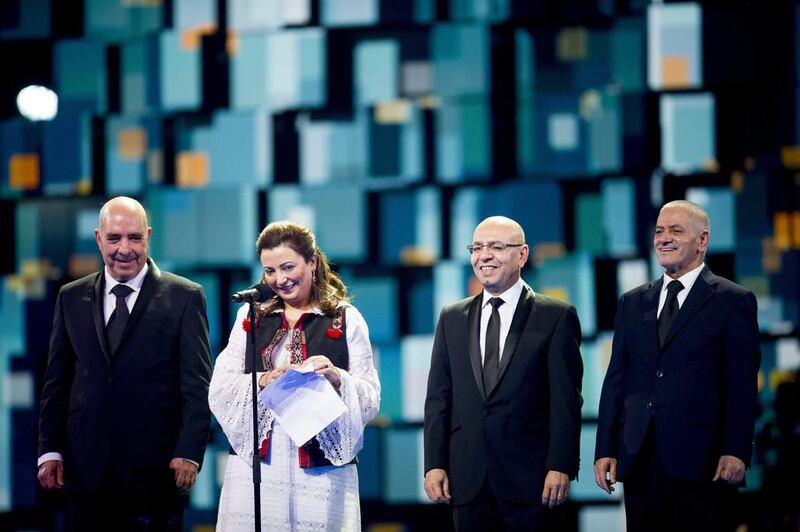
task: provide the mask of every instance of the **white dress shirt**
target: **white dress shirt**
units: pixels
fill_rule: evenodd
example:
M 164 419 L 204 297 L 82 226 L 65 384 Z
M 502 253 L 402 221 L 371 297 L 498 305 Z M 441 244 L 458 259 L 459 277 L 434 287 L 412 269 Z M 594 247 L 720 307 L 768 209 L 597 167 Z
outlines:
M 513 317 L 525 283 L 524 283 L 520 277 L 514 285 L 496 297 L 485 290 L 483 292 L 483 298 L 481 306 L 480 329 L 480 345 L 482 365 L 485 354 L 485 343 L 488 323 L 492 313 L 492 307 L 489 300 L 495 297 L 501 298 L 504 302 L 498 309 L 500 317 L 500 336 L 499 357 L 498 362 L 502 359 L 505 341 L 508 335 Z
M 149 266 L 146 262 L 144 266 L 135 277 L 124 283 L 120 283 L 111 276 L 107 268 L 104 269 L 105 282 L 104 297 L 104 321 L 107 325 L 111 315 L 116 307 L 116 296 L 110 292 L 117 284 L 124 284 L 134 291 L 126 297 L 126 302 L 129 312 L 131 312 L 141 290 Z
M 677 279 L 684 287 L 677 295 L 678 307 L 681 308 L 693 285 L 699 276 L 702 270 L 706 266 L 703 262 L 700 266 L 686 273 Z M 668 291 L 667 290 L 668 283 L 675 280 L 664 273 L 662 287 L 659 298 L 658 315 L 659 316 L 665 304 Z

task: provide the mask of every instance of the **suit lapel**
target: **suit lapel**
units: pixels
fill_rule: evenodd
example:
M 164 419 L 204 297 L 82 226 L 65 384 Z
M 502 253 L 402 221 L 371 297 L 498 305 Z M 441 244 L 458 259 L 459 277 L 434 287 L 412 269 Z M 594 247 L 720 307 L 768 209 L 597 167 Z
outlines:
M 481 304 L 483 297 L 483 292 L 480 292 L 473 300 L 468 307 L 467 318 L 467 323 L 468 347 L 470 362 L 475 380 L 478 388 L 483 399 L 486 400 L 486 393 L 483 386 L 482 367 L 480 344 L 480 326 Z
M 526 329 L 527 322 L 534 307 L 534 302 L 535 298 L 530 289 L 524 286 L 513 316 L 511 326 L 504 345 L 499 370 L 498 378 L 493 389 L 486 392 L 488 397 L 497 388 L 509 366 L 517 348 L 520 339 Z
M 667 334 L 662 350 L 663 351 L 674 336 L 680 331 L 714 294 L 711 284 L 714 283 L 714 276 L 706 266 L 700 274 L 691 289 L 688 295 L 676 316 Z
M 104 277 L 104 270 L 101 270 L 98 275 L 93 285 L 89 290 L 92 303 L 93 313 L 96 332 L 99 344 L 103 353 L 107 360 L 110 360 L 110 349 L 107 340 L 105 324 L 104 307 L 105 299 L 104 288 L 105 284 Z
M 643 295 L 643 326 L 645 330 L 645 336 L 650 345 L 644 352 L 652 353 L 656 356 L 660 352 L 660 348 L 658 344 L 657 318 L 659 299 L 663 284 L 663 277 L 658 280 L 650 283 L 650 285 L 645 291 Z
M 148 271 L 146 275 L 139 294 L 137 298 L 127 323 L 118 347 L 115 353 L 120 351 L 140 320 L 154 296 L 160 280 L 160 271 L 152 259 L 148 259 Z

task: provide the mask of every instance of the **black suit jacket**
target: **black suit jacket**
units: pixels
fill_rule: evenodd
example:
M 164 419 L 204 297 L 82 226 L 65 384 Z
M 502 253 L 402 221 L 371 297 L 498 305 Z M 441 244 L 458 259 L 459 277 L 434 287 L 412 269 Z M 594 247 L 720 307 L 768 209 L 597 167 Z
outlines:
M 581 336 L 578 318 L 573 307 L 533 292 L 525 286 L 514 314 L 500 364 L 500 378 L 492 390 L 483 390 L 479 333 L 481 294 L 444 308 L 439 318 L 434 342 L 425 408 L 424 446 L 425 450 L 425 469 L 442 468 L 448 473 L 453 504 L 468 503 L 480 491 L 486 475 L 497 495 L 510 502 L 533 503 L 540 501 L 546 471 L 556 470 L 574 477 L 578 471 L 582 400 L 580 394 L 583 369 L 579 346 Z
M 663 465 L 674 478 L 693 481 L 712 480 L 720 455 L 734 455 L 749 465 L 751 454 L 757 398 L 757 375 L 760 363 L 760 351 L 756 299 L 752 292 L 712 273 L 708 268 L 704 268 L 682 305 L 667 336 L 663 349 L 659 349 L 657 334 L 657 310 L 663 278 L 636 288 L 623 295 L 618 304 L 611 360 L 604 382 L 600 401 L 596 451 L 596 458 L 611 457 L 618 459 L 618 480 L 625 480 L 652 423 L 656 450 Z
M 210 425 L 207 395 L 211 374 L 210 353 L 205 298 L 201 286 L 184 278 L 159 270 L 154 261 L 149 261 L 149 268 L 117 351 L 110 352 L 106 338 L 103 309 L 104 275 L 101 271 L 63 286 L 58 294 L 40 411 L 39 455 L 49 452 L 60 452 L 64 458 L 65 478 L 68 488 L 78 491 L 90 490 L 98 485 L 109 464 L 124 481 L 139 475 L 167 471 L 170 460 L 176 456 L 202 463 Z

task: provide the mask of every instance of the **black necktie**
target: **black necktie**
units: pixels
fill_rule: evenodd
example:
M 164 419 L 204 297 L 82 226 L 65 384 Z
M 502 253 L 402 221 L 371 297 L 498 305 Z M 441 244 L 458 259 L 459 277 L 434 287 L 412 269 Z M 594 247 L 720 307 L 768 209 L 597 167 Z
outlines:
M 499 355 L 500 333 L 500 317 L 498 309 L 504 302 L 501 298 L 491 298 L 489 301 L 492 307 L 492 312 L 488 324 L 486 332 L 484 353 L 483 376 L 484 389 L 487 394 L 493 388 L 497 380 L 499 372 Z
M 109 345 L 112 353 L 116 352 L 129 317 L 129 311 L 126 302 L 126 297 L 134 290 L 125 284 L 118 284 L 112 288 L 111 293 L 116 296 L 116 307 L 109 319 L 106 328 Z
M 685 288 L 679 280 L 674 280 L 667 284 L 667 295 L 665 303 L 658 320 L 658 330 L 659 346 L 662 347 L 679 308 L 678 303 L 677 294 Z

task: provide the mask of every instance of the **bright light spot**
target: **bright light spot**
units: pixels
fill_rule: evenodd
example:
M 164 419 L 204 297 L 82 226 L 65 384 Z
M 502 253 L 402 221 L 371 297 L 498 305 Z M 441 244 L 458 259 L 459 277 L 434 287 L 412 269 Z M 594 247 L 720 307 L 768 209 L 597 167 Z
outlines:
M 24 88 L 19 93 L 17 97 L 17 106 L 21 114 L 25 117 L 33 121 L 46 120 L 51 120 L 56 116 L 58 107 L 58 98 L 55 92 L 43 86 L 32 85 Z

